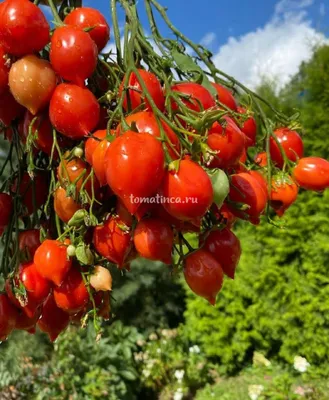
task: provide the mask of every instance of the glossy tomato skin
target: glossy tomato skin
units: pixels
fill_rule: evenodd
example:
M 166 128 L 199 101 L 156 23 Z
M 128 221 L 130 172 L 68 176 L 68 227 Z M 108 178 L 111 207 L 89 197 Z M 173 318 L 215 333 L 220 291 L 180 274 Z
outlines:
M 210 304 L 215 305 L 217 293 L 221 290 L 224 276 L 222 268 L 220 264 L 209 252 L 202 249 L 199 249 L 186 257 L 184 268 L 184 276 L 187 283 L 192 291 L 199 296 L 204 297 Z
M 103 223 L 104 224 L 95 228 L 93 236 L 93 243 L 96 250 L 99 254 L 107 259 L 111 262 L 117 264 L 119 268 L 123 267 L 125 260 L 131 249 L 132 243 L 131 233 L 128 227 L 117 217 L 111 217 Z
M 26 215 L 31 215 L 34 211 L 34 196 L 35 198 L 35 204 L 37 210 L 46 202 L 48 194 L 48 186 L 47 181 L 45 176 L 40 174 L 35 174 L 33 181 L 26 171 L 21 178 L 19 186 L 19 192 L 22 198 L 22 201 L 26 208 Z M 13 191 L 16 191 L 16 184 L 13 185 Z
M 262 188 L 266 196 L 268 196 L 268 188 L 267 181 L 263 174 L 261 172 L 254 170 L 249 171 L 249 173 L 252 177 L 256 179 L 259 184 Z
M 5 193 L 0 193 L 0 231 L 1 235 L 4 229 L 9 223 L 13 208 L 13 202 L 12 198 L 9 194 Z
M 92 166 L 94 170 L 94 172 L 101 186 L 105 186 L 107 183 L 106 171 L 107 173 L 106 155 L 107 151 L 110 145 L 110 141 L 103 139 L 98 145 L 93 153 L 92 160 Z
M 8 126 L 15 120 L 20 117 L 24 114 L 24 107 L 22 106 L 16 101 L 11 93 L 8 88 L 5 92 L 0 95 L 0 121 L 3 125 Z
M 49 25 L 41 9 L 31 2 L 23 0 L 7 0 L 2 4 L 0 16 L 0 42 L 6 52 L 19 57 L 41 51 L 49 42 L 50 32 Z
M 106 154 L 107 174 L 107 181 L 109 186 L 116 195 L 121 198 L 130 213 L 134 214 L 140 205 L 139 199 L 151 196 L 156 192 L 160 185 L 164 176 L 164 153 L 161 143 L 151 135 L 147 133 L 139 133 L 128 131 L 114 140 L 109 147 Z
M 8 88 L 8 83 L 10 67 L 10 60 L 6 58 L 6 53 L 1 45 L 0 46 L 0 95 L 5 92 Z M 1 10 L 0 13 L 1 15 Z
M 92 157 L 93 153 L 98 145 L 100 144 L 101 140 L 105 139 L 107 133 L 106 129 L 102 130 L 99 130 L 93 133 L 91 137 L 86 140 L 85 145 L 85 157 L 87 162 L 91 165 L 92 163 Z
M 216 121 L 209 131 L 208 136 L 207 143 L 210 148 L 217 153 L 211 163 L 211 167 L 218 168 L 227 168 L 238 163 L 243 153 L 245 145 L 245 139 L 244 135 L 232 119 L 224 115 L 222 122 L 222 125 Z
M 210 93 L 206 88 L 199 84 L 191 82 L 185 82 L 174 85 L 170 89 L 175 92 L 181 93 L 189 97 L 187 100 L 181 97 L 181 101 L 189 108 L 194 111 L 200 112 L 211 108 L 216 106 L 215 100 L 213 98 Z M 172 100 L 172 109 L 177 111 L 178 105 Z
M 75 266 L 70 269 L 64 280 L 60 286 L 54 289 L 54 298 L 57 306 L 69 314 L 75 314 L 84 308 L 87 303 L 89 299 L 89 294 L 87 289 L 84 283 L 81 272 L 78 267 Z
M 50 156 L 52 151 L 53 145 L 53 129 L 49 119 L 48 113 L 45 112 L 41 114 L 38 114 L 35 121 L 32 126 L 32 131 L 34 138 L 34 143 L 37 148 L 45 153 Z M 25 144 L 29 134 L 30 125 L 35 117 L 28 111 L 26 111 L 23 122 L 23 126 L 21 138 L 24 144 Z M 57 157 L 57 153 L 58 152 L 54 151 L 55 156 Z M 60 138 L 58 138 L 59 143 L 60 145 Z
M 237 111 L 237 103 L 233 95 L 230 90 L 221 85 L 217 83 L 211 83 L 214 88 L 216 89 L 219 102 L 223 104 L 234 111 Z
M 146 109 L 151 109 L 151 106 L 146 98 L 139 80 L 136 74 L 132 73 L 129 78 L 128 87 L 134 88 L 134 90 L 128 89 L 123 102 L 123 107 L 125 111 L 128 111 L 130 102 L 131 111 L 140 106 L 144 101 L 145 103 Z M 164 111 L 165 99 L 163 94 L 161 85 L 157 77 L 152 73 L 148 71 L 142 69 L 138 69 L 141 79 L 144 83 L 152 99 L 159 110 Z M 119 89 L 119 99 L 121 95 L 124 88 L 124 84 L 126 77 L 124 77 Z
M 148 133 L 157 138 L 161 138 L 161 130 L 154 114 L 150 111 L 143 111 L 128 115 L 126 118 L 126 123 L 130 126 L 135 125 L 138 131 Z M 181 146 L 179 140 L 177 136 L 174 132 L 163 120 L 159 121 L 162 126 L 165 134 L 170 143 L 166 144 L 167 149 L 170 156 L 173 161 L 179 158 L 180 150 Z M 117 129 L 118 134 L 124 133 L 120 124 Z
M 46 239 L 39 247 L 36 252 L 34 256 L 34 263 L 39 274 L 50 281 L 51 281 L 57 286 L 61 285 L 72 265 L 72 261 L 68 258 L 67 253 L 67 246 L 55 240 L 50 240 Z
M 11 333 L 15 327 L 16 322 L 18 315 L 18 313 L 16 309 L 11 303 L 6 294 L 0 294 L 0 341 L 3 341 L 7 339 L 7 338 Z
M 297 164 L 293 170 L 293 177 L 300 187 L 307 190 L 317 191 L 320 192 L 324 190 L 329 187 L 329 163 L 327 160 L 317 157 L 306 157 L 300 159 Z
M 161 186 L 160 193 L 165 199 L 163 206 L 169 214 L 182 221 L 189 221 L 194 219 L 203 217 L 210 207 L 213 201 L 213 188 L 209 177 L 202 167 L 188 159 L 183 159 L 180 163 L 178 172 L 174 171 L 167 171 Z
M 15 326 L 15 329 L 19 330 L 23 330 L 27 331 L 31 334 L 35 334 L 36 330 L 36 325 L 40 317 L 41 313 L 41 308 L 39 308 L 31 318 L 26 315 L 27 314 L 22 311 L 18 310 L 18 314 Z
M 51 40 L 50 57 L 50 61 L 54 69 L 62 78 L 79 86 L 84 87 L 84 81 L 92 75 L 97 65 L 97 59 L 98 53 L 96 44 L 91 38 L 89 34 L 83 30 L 74 26 L 61 26 L 55 30 Z
M 262 152 L 257 154 L 256 155 L 254 158 L 255 163 L 258 164 L 259 167 L 266 167 L 267 165 L 267 156 L 266 152 Z
M 40 230 L 38 229 L 31 229 L 33 230 L 28 230 L 20 232 L 19 235 L 19 250 L 33 259 L 35 253 L 37 249 L 40 245 Z
M 138 223 L 134 232 L 134 241 L 135 247 L 140 256 L 150 260 L 161 261 L 167 264 L 171 264 L 173 243 L 174 237 L 173 231 L 169 224 L 161 219 L 154 218 L 142 219 L 139 223 Z
M 64 312 L 61 308 L 58 307 L 54 299 L 53 293 L 51 294 L 44 303 L 41 316 L 37 324 L 42 331 L 48 334 L 49 337 L 52 342 L 56 340 L 60 333 L 64 331 L 68 326 L 70 321 L 70 317 L 68 313 Z
M 256 142 L 257 131 L 257 127 L 256 120 L 251 116 L 242 124 L 241 129 L 241 131 L 245 134 L 246 138 L 246 147 L 248 147 L 255 146 Z M 237 110 L 240 114 L 246 114 L 247 110 L 241 107 L 238 107 Z
M 274 134 L 281 145 L 284 152 L 289 160 L 293 161 L 297 161 L 298 159 L 303 157 L 304 149 L 303 141 L 298 133 L 288 128 L 281 128 L 274 131 Z M 273 162 L 280 168 L 282 168 L 284 164 L 284 160 L 279 147 L 274 138 L 272 136 L 270 142 L 270 154 Z
M 58 187 L 55 192 L 54 195 L 54 208 L 56 213 L 61 220 L 66 223 L 72 218 L 75 213 L 76 212 L 81 209 L 81 206 L 71 197 L 67 197 L 66 195 L 66 191 L 63 187 Z
M 287 209 L 297 200 L 298 194 L 298 188 L 297 184 L 293 181 L 291 177 L 287 176 L 288 177 L 274 177 L 272 180 L 272 184 L 270 200 L 271 207 L 275 210 L 276 214 L 280 217 L 282 217 Z
M 93 40 L 97 46 L 99 52 L 104 48 L 109 40 L 110 36 L 110 28 L 104 16 L 97 10 L 93 8 L 85 7 L 79 7 L 74 10 L 69 14 L 68 14 L 64 20 L 64 24 L 75 26 L 81 29 L 92 28 L 88 33 Z
M 63 83 L 57 86 L 51 99 L 49 111 L 50 120 L 55 129 L 63 135 L 75 140 L 81 139 L 91 133 L 97 125 L 99 120 L 100 108 L 96 98 L 88 89 L 83 89 L 76 85 Z
M 228 228 L 225 228 L 221 230 L 216 229 L 210 232 L 206 238 L 204 244 L 204 250 L 210 252 L 213 256 L 220 264 L 223 270 L 224 274 L 233 279 L 234 279 L 236 268 L 239 262 L 241 254 L 241 247 L 240 242 L 236 235 Z

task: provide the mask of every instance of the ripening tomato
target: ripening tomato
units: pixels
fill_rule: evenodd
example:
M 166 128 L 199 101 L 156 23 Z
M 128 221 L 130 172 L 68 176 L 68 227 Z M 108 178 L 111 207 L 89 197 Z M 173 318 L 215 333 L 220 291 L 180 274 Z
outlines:
M 210 109 L 216 105 L 215 101 L 208 90 L 203 86 L 199 84 L 192 82 L 184 82 L 175 85 L 171 87 L 171 90 L 185 96 L 179 96 L 181 101 L 189 108 L 194 111 L 200 112 L 204 110 Z M 172 99 L 172 110 L 178 110 L 178 104 Z
M 15 329 L 20 330 L 24 330 L 30 333 L 31 334 L 35 334 L 36 330 L 36 325 L 41 315 L 41 306 L 34 314 L 31 318 L 27 316 L 25 312 L 18 310 L 17 321 L 16 319 Z
M 226 116 L 219 122 L 215 122 L 208 133 L 207 145 L 216 153 L 210 167 L 219 168 L 227 168 L 238 163 L 243 153 L 245 145 L 245 139 L 244 135 L 232 119 Z
M 254 158 L 255 163 L 259 165 L 258 166 L 262 167 L 266 167 L 267 165 L 267 154 L 266 152 L 262 152 L 257 154 L 256 155 Z
M 119 268 L 122 268 L 124 262 L 132 247 L 132 241 L 130 229 L 117 217 L 111 217 L 105 221 L 104 224 L 95 228 L 93 236 L 93 243 L 97 252 L 111 262 L 117 264 Z
M 251 115 L 242 125 L 240 129 L 245 134 L 246 138 L 246 147 L 250 147 L 256 145 L 257 127 L 256 121 Z M 240 114 L 246 114 L 247 112 L 246 108 L 238 107 L 237 110 Z
M 46 18 L 39 7 L 29 1 L 23 0 L 7 0 L 2 3 L 0 18 L 0 43 L 6 52 L 19 57 L 41 51 L 49 42 L 50 32 L 50 28 Z
M 241 254 L 241 247 L 240 242 L 236 235 L 228 228 L 225 228 L 221 230 L 216 229 L 210 232 L 205 241 L 203 248 L 212 254 L 215 259 L 219 262 L 225 275 L 226 275 L 232 279 L 234 279 L 236 268 L 239 262 Z
M 98 145 L 100 144 L 101 140 L 105 139 L 106 135 L 107 137 L 107 132 L 105 128 L 104 130 L 99 130 L 93 133 L 91 137 L 86 140 L 85 145 L 85 157 L 87 162 L 91 165 L 92 163 L 92 157 L 93 153 Z
M 261 172 L 253 170 L 252 170 L 248 172 L 250 173 L 249 174 L 254 177 L 262 188 L 267 197 L 268 195 L 268 187 L 267 182 L 265 178 L 262 174 Z
M 106 154 L 107 174 L 107 181 L 113 192 L 120 197 L 130 213 L 134 214 L 140 205 L 140 199 L 148 197 L 152 195 L 156 192 L 160 185 L 164 175 L 164 153 L 161 143 L 151 135 L 147 133 L 139 133 L 127 131 L 112 142 L 108 149 Z
M 40 245 L 40 230 L 38 229 L 30 229 L 32 230 L 28 230 L 20 232 L 19 235 L 18 239 L 19 243 L 19 250 L 25 254 L 26 255 L 27 254 L 29 259 L 33 258 L 35 253 L 37 249 Z
M 164 198 L 166 200 L 163 205 L 167 212 L 176 218 L 185 221 L 187 221 L 203 217 L 210 207 L 213 201 L 213 189 L 211 181 L 208 175 L 200 165 L 188 159 L 184 159 L 180 163 L 178 171 L 173 170 L 167 171 L 161 186 L 160 193 Z
M 230 204 L 229 207 L 230 211 L 239 218 L 249 220 L 256 225 L 260 223 L 260 215 L 264 212 L 267 202 L 267 196 L 263 188 L 253 176 L 248 173 L 239 173 L 232 176 L 229 196 L 230 202 L 241 203 L 243 207 Z
M 123 107 L 125 111 L 129 111 L 129 107 L 133 110 L 140 106 L 141 104 L 145 102 L 146 109 L 151 109 L 151 106 L 148 101 L 146 97 L 139 79 L 135 73 L 131 73 L 128 82 L 127 87 L 129 88 L 126 92 L 124 96 Z M 153 101 L 159 110 L 164 111 L 165 100 L 162 89 L 161 85 L 157 77 L 152 73 L 148 71 L 142 69 L 138 69 L 138 72 L 142 81 L 143 81 Z M 124 84 L 126 77 L 124 77 L 119 89 L 119 98 L 121 97 L 124 88 Z
M 70 320 L 69 314 L 65 312 L 60 308 L 56 305 L 53 294 L 51 294 L 44 303 L 41 316 L 37 324 L 38 324 L 40 330 L 48 334 L 49 337 L 52 342 L 56 340 L 60 333 L 61 333 L 66 329 L 69 324 Z
M 13 206 L 13 202 L 12 198 L 9 194 L 5 193 L 0 193 L 0 231 L 1 235 L 4 229 L 9 223 L 12 214 Z
M 84 88 L 85 80 L 91 76 L 96 68 L 97 64 L 98 56 L 97 46 L 88 33 L 81 29 L 74 26 L 61 26 L 56 29 L 51 39 L 50 57 L 50 61 L 55 71 L 64 79 Z
M 320 192 L 324 190 L 329 187 L 329 163 L 327 160 L 317 157 L 307 157 L 298 160 L 297 164 L 293 170 L 293 177 L 299 186 L 307 190 L 319 191 Z
M 168 223 L 160 219 L 154 218 L 147 218 L 149 219 L 144 219 L 138 223 L 134 232 L 134 241 L 135 247 L 141 257 L 151 260 L 164 262 L 166 264 L 171 264 L 174 235 L 172 229 Z
M 55 192 L 54 195 L 54 208 L 56 213 L 61 220 L 66 223 L 70 220 L 77 211 L 81 209 L 81 207 L 73 198 L 66 195 L 66 191 L 63 187 L 58 187 Z
M 17 103 L 13 96 L 9 90 L 9 88 L 5 92 L 0 95 L 0 122 L 5 126 L 9 126 L 16 119 L 22 116 L 24 112 L 24 107 Z
M 100 291 L 111 291 L 112 289 L 112 277 L 110 272 L 108 269 L 101 266 L 95 266 L 94 270 L 91 276 L 90 277 L 90 284 L 97 292 Z
M 235 99 L 233 95 L 230 90 L 221 85 L 220 84 L 211 82 L 212 86 L 216 89 L 219 102 L 223 104 L 234 111 L 237 111 L 237 104 Z
M 0 294 L 0 341 L 3 341 L 7 339 L 7 338 L 11 333 L 14 329 L 18 315 L 18 313 L 16 309 L 11 303 L 8 298 L 9 297 L 5 294 Z
M 303 141 L 298 133 L 288 128 L 281 128 L 274 131 L 274 134 L 281 145 L 284 152 L 289 160 L 293 161 L 297 161 L 299 158 L 303 157 L 304 149 Z M 280 168 L 282 168 L 284 164 L 284 159 L 281 153 L 280 148 L 272 136 L 270 139 L 270 153 L 272 161 Z
M 11 92 L 18 103 L 22 105 L 29 110 L 31 114 L 35 115 L 47 106 L 49 103 L 56 86 L 57 79 L 56 75 L 49 62 L 39 58 L 34 55 L 28 55 L 15 62 L 10 69 L 9 78 L 9 85 Z
M 187 283 L 191 290 L 196 294 L 208 300 L 210 304 L 215 305 L 217 293 L 221 290 L 224 276 L 221 264 L 215 259 L 211 253 L 202 249 L 200 249 L 186 256 L 184 268 L 184 276 Z
M 84 308 L 87 303 L 89 299 L 89 294 L 84 282 L 81 271 L 75 266 L 70 269 L 61 285 L 58 287 L 54 288 L 54 298 L 57 306 L 66 312 L 70 314 L 75 314 Z
M 107 172 L 106 155 L 108 149 L 111 143 L 107 139 L 103 139 L 98 145 L 93 153 L 92 158 L 92 166 L 94 170 L 94 172 L 101 186 L 105 186 L 107 184 L 107 180 L 106 173 Z
M 71 267 L 72 262 L 67 255 L 67 246 L 58 241 L 54 240 L 49 240 L 47 239 L 40 245 L 36 252 L 34 256 L 34 261 L 36 268 L 40 275 L 47 279 L 51 281 L 58 286 L 62 283 Z
M 8 84 L 10 65 L 10 59 L 8 58 L 7 57 L 6 53 L 1 45 L 0 46 L 0 95 L 5 92 L 8 88 Z
M 50 103 L 49 114 L 51 122 L 55 129 L 63 135 L 75 140 L 81 139 L 86 136 L 95 129 L 99 120 L 100 108 L 96 98 L 89 90 L 80 87 L 76 85 L 68 84 L 63 83 L 57 86 L 51 99 Z
M 99 52 L 104 48 L 109 40 L 110 34 L 110 28 L 105 18 L 97 9 L 86 7 L 80 7 L 75 9 L 69 14 L 68 14 L 64 20 L 64 24 L 75 26 L 81 29 L 89 29 L 88 33 L 93 40 L 97 46 Z
M 272 179 L 272 185 L 270 199 L 270 204 L 271 206 L 279 217 L 282 217 L 287 209 L 297 200 L 298 192 L 298 188 L 297 184 L 293 181 L 291 177 L 287 176 L 281 177 L 283 176 L 277 176 Z

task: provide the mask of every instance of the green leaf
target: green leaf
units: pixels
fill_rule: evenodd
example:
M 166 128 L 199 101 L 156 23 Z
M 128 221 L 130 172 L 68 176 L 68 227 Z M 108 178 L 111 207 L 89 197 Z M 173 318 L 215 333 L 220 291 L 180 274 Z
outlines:
M 133 381 L 136 380 L 136 374 L 134 372 L 127 370 L 125 371 L 121 371 L 120 374 L 123 378 L 129 381 Z
M 214 202 L 219 208 L 223 205 L 224 201 L 227 196 L 229 192 L 229 181 L 227 176 L 225 172 L 220 169 L 213 169 L 215 170 L 210 170 L 209 169 L 208 174 L 211 180 L 214 192 Z
M 76 257 L 82 264 L 86 265 L 90 265 L 94 263 L 94 257 L 89 247 L 85 244 L 86 243 L 80 242 L 76 248 Z
M 69 226 L 73 226 L 77 227 L 81 226 L 84 222 L 86 217 L 88 218 L 88 214 L 86 210 L 79 210 L 75 212 L 75 213 L 68 223 Z

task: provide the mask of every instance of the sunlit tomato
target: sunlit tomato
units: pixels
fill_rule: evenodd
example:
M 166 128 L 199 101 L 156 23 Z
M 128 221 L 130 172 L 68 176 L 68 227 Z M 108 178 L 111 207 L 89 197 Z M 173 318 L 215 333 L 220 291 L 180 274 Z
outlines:
M 174 237 L 173 231 L 169 224 L 161 219 L 153 218 L 144 219 L 138 223 L 134 232 L 134 243 L 136 249 L 141 256 L 147 259 L 164 262 L 166 264 L 171 264 L 173 243 Z
M 303 156 L 304 151 L 304 147 L 303 142 L 299 134 L 295 131 L 291 130 L 288 128 L 281 128 L 273 132 L 281 146 L 288 159 L 292 161 L 296 161 Z M 282 168 L 284 164 L 284 160 L 280 148 L 272 136 L 270 139 L 270 154 L 273 162 L 280 168 Z
M 11 196 L 6 193 L 0 193 L 0 234 L 2 234 L 4 229 L 9 223 L 12 214 L 13 206 L 13 201 Z
M 86 140 L 85 145 L 85 157 L 87 162 L 91 165 L 92 163 L 92 157 L 93 153 L 98 145 L 99 145 L 102 139 L 105 139 L 107 133 L 106 129 L 102 130 L 99 130 L 93 133 L 91 137 Z
M 15 329 L 19 330 L 23 330 L 27 331 L 31 334 L 35 334 L 37 321 L 39 320 L 41 313 L 41 306 L 34 314 L 31 318 L 27 316 L 25 312 L 23 311 L 18 310 L 17 321 L 16 319 Z
M 88 32 L 90 36 L 96 44 L 99 52 L 106 46 L 106 45 L 109 40 L 110 34 L 110 28 L 104 16 L 97 10 L 93 8 L 85 7 L 82 7 L 74 9 L 70 14 L 65 17 L 64 23 L 68 25 L 72 25 L 78 27 L 82 29 L 90 29 Z
M 249 171 L 249 174 L 254 177 L 262 188 L 267 197 L 268 195 L 268 188 L 266 179 L 262 173 L 258 171 L 252 170 L 253 171 Z
M 214 88 L 216 89 L 219 102 L 223 104 L 234 111 L 238 110 L 237 109 L 237 104 L 235 99 L 230 90 L 221 85 L 217 83 L 211 83 Z
M 129 253 L 132 246 L 132 241 L 130 229 L 117 217 L 110 217 L 104 224 L 95 228 L 93 236 L 93 243 L 97 252 L 111 262 L 116 263 L 120 269 L 122 267 L 126 258 Z
M 327 160 L 317 157 L 307 157 L 299 160 L 296 166 L 293 170 L 293 176 L 298 185 L 303 188 L 307 190 L 322 191 L 329 187 L 329 163 Z
M 204 245 L 204 249 L 210 252 L 213 256 L 220 264 L 225 275 L 226 275 L 232 279 L 234 279 L 235 271 L 240 259 L 241 253 L 241 247 L 239 239 L 236 236 L 230 229 L 226 228 L 220 230 L 217 229 L 210 232 L 208 236 L 206 237 Z
M 40 275 L 47 279 L 51 281 L 58 286 L 62 283 L 71 267 L 72 262 L 67 255 L 67 247 L 60 242 L 55 240 L 49 240 L 47 239 L 40 245 L 36 252 L 34 256 L 34 261 L 36 268 Z
M 37 249 L 40 245 L 40 230 L 38 229 L 31 229 L 33 230 L 28 230 L 20 232 L 19 235 L 18 242 L 19 240 L 19 250 L 25 254 L 23 255 L 28 255 L 28 258 L 33 258 L 35 253 Z
M 77 211 L 82 208 L 81 207 L 72 197 L 67 197 L 66 195 L 66 191 L 63 187 L 58 187 L 55 192 L 54 195 L 54 208 L 56 213 L 61 220 L 66 223 L 72 218 L 76 211 Z
M 267 202 L 267 196 L 263 188 L 253 176 L 248 173 L 240 173 L 238 174 L 232 175 L 230 189 L 229 198 L 231 202 L 241 203 L 238 205 L 229 204 L 229 208 L 232 213 L 238 217 L 244 219 L 249 219 L 252 223 L 257 225 L 260 221 L 259 217 L 264 212 Z
M 293 181 L 291 177 L 287 176 L 286 177 L 279 176 L 272 178 L 272 185 L 270 199 L 270 204 L 271 206 L 279 217 L 282 217 L 287 209 L 296 201 L 298 194 L 298 188 L 297 184 Z
M 55 71 L 64 79 L 83 87 L 86 79 L 92 75 L 97 65 L 97 57 L 98 55 L 97 46 L 88 33 L 81 29 L 73 26 L 61 26 L 56 29 L 51 39 L 50 57 L 50 61 Z
M 130 88 L 126 91 L 123 103 L 123 107 L 127 112 L 130 106 L 131 110 L 133 110 L 140 106 L 141 104 L 145 102 L 146 108 L 151 110 L 151 107 L 146 97 L 140 82 L 136 74 L 132 73 L 129 78 L 127 86 Z M 138 72 L 152 99 L 159 110 L 164 110 L 165 99 L 163 94 L 161 85 L 157 77 L 153 73 L 146 71 L 142 69 L 138 69 Z M 126 77 L 124 77 L 119 89 L 119 99 L 121 96 L 124 88 L 124 84 Z
M 8 90 L 1 94 L 0 97 L 0 121 L 4 126 L 8 126 L 16 119 L 23 115 L 24 111 L 24 107 L 17 103 L 13 96 L 8 89 Z
M 3 341 L 7 339 L 7 338 L 11 333 L 15 327 L 16 322 L 18 315 L 18 313 L 16 309 L 11 303 L 8 298 L 9 297 L 5 294 L 0 294 L 0 341 Z
M 10 69 L 9 78 L 9 85 L 11 92 L 18 103 L 22 105 L 35 115 L 49 104 L 51 97 L 55 89 L 57 80 L 56 75 L 49 62 L 39 58 L 34 55 L 28 55 L 14 63 Z
M 90 285 L 97 291 L 111 291 L 112 289 L 112 277 L 108 269 L 101 266 L 95 266 L 94 270 L 91 276 L 90 277 Z
M 110 141 L 104 139 L 98 145 L 93 153 L 92 160 L 92 166 L 94 170 L 94 172 L 101 186 L 105 186 L 107 183 L 106 170 L 107 172 L 106 155 L 107 151 L 110 145 Z
M 60 286 L 54 289 L 54 298 L 56 303 L 58 307 L 62 309 L 66 312 L 70 314 L 74 314 L 82 310 L 87 303 L 89 298 L 89 294 L 84 282 L 81 272 L 78 268 L 74 266 L 70 270 L 67 274 L 64 280 Z
M 72 139 L 77 140 L 82 138 L 94 130 L 98 123 L 99 119 L 100 108 L 96 98 L 88 89 L 84 89 L 72 84 L 66 84 L 62 83 L 56 88 L 50 102 L 49 115 L 52 124 L 58 132 Z
M 57 305 L 52 294 L 51 294 L 44 303 L 41 316 L 37 324 L 42 331 L 48 334 L 51 341 L 55 341 L 61 332 L 65 330 L 69 324 L 70 319 L 69 314 L 65 312 L 60 308 Z
M 213 190 L 211 180 L 203 168 L 196 163 L 188 159 L 180 161 L 179 170 L 177 171 L 173 170 L 167 171 L 161 186 L 160 193 L 165 199 L 163 205 L 167 212 L 176 218 L 185 221 L 192 220 L 196 218 L 201 218 L 211 206 L 213 199 Z
M 6 53 L 1 45 L 0 46 L 0 95 L 5 92 L 8 88 L 8 84 L 10 65 L 10 59 L 6 57 Z M 1 10 L 0 13 L 1 15 Z
M 185 96 L 180 96 L 180 100 L 189 108 L 194 111 L 200 112 L 216 106 L 215 101 L 208 90 L 203 86 L 199 84 L 191 82 L 184 82 L 175 85 L 171 87 L 171 90 Z M 172 104 L 172 109 L 177 111 L 178 105 L 173 99 Z
M 215 305 L 216 301 L 216 296 L 222 287 L 224 274 L 220 263 L 214 258 L 212 254 L 207 251 L 200 249 L 187 256 L 185 260 L 184 273 L 185 280 L 192 291 L 199 296 L 203 297 L 208 300 L 210 304 Z
M 238 163 L 243 153 L 245 145 L 245 139 L 244 135 L 232 119 L 226 116 L 225 115 L 220 123 L 215 122 L 211 129 L 209 130 L 207 142 L 208 146 L 216 153 L 210 167 L 219 168 L 227 168 Z
M 131 131 L 127 131 L 112 142 L 106 154 L 107 172 L 107 182 L 115 194 L 120 197 L 131 214 L 135 213 L 140 205 L 140 199 L 148 197 L 152 195 L 156 192 L 160 185 L 164 175 L 164 153 L 161 143 L 151 135 L 146 133 L 136 133 Z
M 242 125 L 240 129 L 245 134 L 246 138 L 246 147 L 254 146 L 256 144 L 257 128 L 256 121 L 251 115 Z M 237 107 L 239 108 L 237 109 L 240 114 L 246 114 L 247 110 L 241 107 Z
M 36 52 L 38 52 L 46 46 L 49 41 L 50 29 L 49 25 L 41 9 L 31 2 L 24 0 L 7 0 L 2 4 L 0 16 L 0 42 L 6 52 L 19 57 Z
M 266 152 L 262 152 L 257 154 L 256 155 L 254 158 L 255 163 L 259 165 L 261 167 L 266 167 L 267 165 L 267 154 Z
M 159 124 L 155 116 L 152 112 L 148 111 L 143 111 L 132 114 L 126 117 L 126 123 L 131 127 L 135 126 L 139 132 L 143 132 L 148 133 L 158 138 L 161 138 L 161 129 L 159 125 L 161 124 L 163 128 L 164 134 L 168 141 L 168 144 L 166 144 L 170 157 L 174 160 L 179 158 L 180 150 L 180 144 L 179 140 L 177 136 L 169 126 L 163 121 L 159 121 Z M 124 133 L 120 124 L 118 128 L 118 133 Z

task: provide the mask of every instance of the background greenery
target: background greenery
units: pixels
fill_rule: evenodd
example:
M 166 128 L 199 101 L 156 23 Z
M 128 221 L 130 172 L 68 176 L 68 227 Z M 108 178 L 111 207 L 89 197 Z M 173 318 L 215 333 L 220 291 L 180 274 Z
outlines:
M 183 398 L 235 400 L 254 399 L 305 399 L 323 400 L 329 398 L 329 336 L 328 332 L 329 324 L 329 191 L 322 194 L 302 192 L 296 204 L 287 212 L 282 230 L 265 223 L 257 227 L 245 224 L 237 226 L 236 232 L 242 242 L 243 256 L 234 282 L 226 280 L 215 309 L 195 296 L 162 265 L 139 260 L 133 263 L 131 273 L 116 277 L 113 308 L 114 318 L 104 329 L 103 339 L 96 343 L 92 329 L 78 330 L 72 327 L 52 346 L 42 334 L 31 336 L 26 333 L 15 333 L 9 341 L 0 345 L 0 399 L 7 399 L 146 399 L 179 400 Z M 272 84 L 265 83 L 258 91 L 284 111 L 293 112 L 295 108 L 301 109 L 301 121 L 305 131 L 304 139 L 308 153 L 329 159 L 329 46 L 316 49 L 312 61 L 301 66 L 299 73 L 285 89 L 278 94 Z M 297 355 L 305 357 L 310 364 L 306 372 L 298 372 L 294 367 L 294 359 Z

